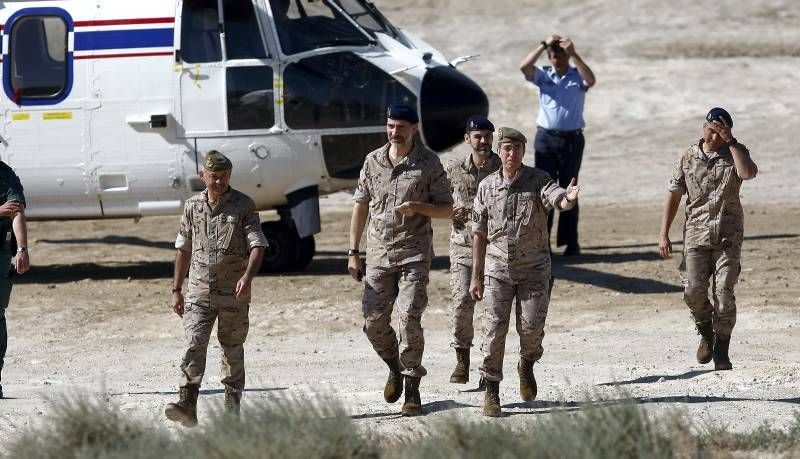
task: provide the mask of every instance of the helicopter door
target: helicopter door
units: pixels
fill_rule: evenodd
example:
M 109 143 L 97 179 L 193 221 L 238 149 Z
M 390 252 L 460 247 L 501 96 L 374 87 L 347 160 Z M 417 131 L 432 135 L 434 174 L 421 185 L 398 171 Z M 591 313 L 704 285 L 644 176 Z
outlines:
M 225 131 L 225 118 L 224 95 L 225 88 L 222 41 L 221 34 L 222 27 L 218 0 L 183 0 L 181 4 L 179 48 L 176 48 L 176 69 L 179 73 L 180 101 L 178 136 L 183 137 L 193 137 L 220 134 Z

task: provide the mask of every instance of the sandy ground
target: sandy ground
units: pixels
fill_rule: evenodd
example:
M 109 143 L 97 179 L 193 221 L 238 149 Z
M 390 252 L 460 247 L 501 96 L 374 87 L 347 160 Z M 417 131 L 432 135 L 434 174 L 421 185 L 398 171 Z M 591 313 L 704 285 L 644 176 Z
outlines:
M 510 416 L 496 422 L 523 424 L 553 411 L 553 402 L 565 402 L 561 409 L 576 409 L 589 392 L 620 399 L 619 387 L 658 416 L 680 408 L 700 425 L 709 421 L 748 431 L 765 420 L 782 427 L 791 421 L 800 401 L 800 306 L 798 228 L 800 213 L 797 151 L 788 132 L 800 124 L 798 3 L 789 1 L 719 2 L 670 1 L 616 2 L 496 1 L 488 8 L 473 0 L 409 0 L 404 7 L 384 0 L 376 2 L 390 18 L 442 49 L 449 57 L 480 52 L 484 57 L 461 68 L 487 89 L 494 121 L 534 131 L 537 91 L 525 84 L 515 66 L 528 49 L 552 31 L 571 36 L 599 79 L 587 98 L 587 148 L 581 177 L 583 185 L 581 232 L 584 255 L 574 259 L 554 258 L 556 282 L 548 320 L 544 359 L 534 368 L 541 388 L 538 402 L 521 404 L 516 390 L 516 333 L 510 332 L 501 400 Z M 0 401 L 0 449 L 19 429 L 41 420 L 52 408 L 51 398 L 78 390 L 106 393 L 128 413 L 164 424 L 163 405 L 176 398 L 177 368 L 184 345 L 180 321 L 169 310 L 175 217 L 140 220 L 31 223 L 33 270 L 16 285 L 7 314 L 11 337 L 2 383 L 9 399 Z M 360 286 L 345 276 L 348 218 L 344 193 L 323 201 L 323 232 L 318 239 L 318 255 L 305 273 L 257 278 L 247 348 L 248 391 L 244 403 L 258 398 L 333 391 L 361 425 L 387 432 L 420 427 L 420 421 L 398 418 L 400 404 L 388 405 L 380 397 L 386 371 L 361 332 Z M 682 298 L 675 260 L 661 261 L 656 254 L 660 202 L 673 159 L 698 136 L 702 116 L 714 104 L 729 107 L 736 120 L 735 136 L 750 147 L 760 167 L 760 176 L 742 188 L 747 215 L 742 278 L 738 290 L 739 319 L 731 348 L 734 372 L 714 372 L 693 362 L 697 339 Z M 476 419 L 483 397 L 476 392 L 478 352 L 473 352 L 471 382 L 464 387 L 447 383 L 454 359 L 448 329 L 447 225 L 436 224 L 436 258 L 429 291 L 430 303 L 424 318 L 427 346 L 424 362 L 429 372 L 422 385 L 427 421 L 453 416 Z M 222 400 L 218 371 L 219 346 L 212 346 L 199 415 Z M 680 240 L 677 221 L 672 240 Z

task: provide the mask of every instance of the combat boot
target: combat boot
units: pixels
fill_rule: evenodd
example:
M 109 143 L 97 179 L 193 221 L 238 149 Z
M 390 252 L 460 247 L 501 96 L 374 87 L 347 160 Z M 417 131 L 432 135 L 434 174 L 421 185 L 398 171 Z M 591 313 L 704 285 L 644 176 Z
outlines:
M 399 399 L 403 392 L 403 376 L 401 373 L 400 363 L 398 357 L 394 357 L 389 359 L 384 359 L 390 371 L 384 390 L 384 398 L 387 403 L 394 403 Z
M 464 384 L 469 381 L 469 362 L 470 348 L 455 348 L 457 362 L 456 366 L 450 378 L 450 383 Z
M 729 335 L 716 334 L 713 350 L 713 357 L 715 368 L 715 370 L 732 370 L 733 367 L 728 355 L 731 336 Z
M 712 355 L 714 346 L 714 333 L 711 321 L 707 321 L 703 322 L 697 322 L 696 325 L 698 332 L 701 336 L 699 346 L 698 345 L 696 356 L 698 363 L 703 364 L 709 363 L 712 359 Z
M 530 401 L 536 399 L 538 388 L 532 369 L 535 362 L 521 358 L 518 364 L 518 372 L 520 388 L 520 395 L 523 401 Z
M 499 396 L 499 382 L 485 380 L 486 387 L 484 405 L 482 415 L 490 417 L 500 417 L 502 414 Z
M 226 386 L 225 389 L 225 399 L 224 404 L 226 412 L 235 416 L 239 416 L 240 412 L 240 407 L 241 393 L 233 389 Z
M 197 425 L 197 418 L 196 405 L 199 392 L 199 385 L 187 385 L 179 389 L 179 402 L 168 404 L 165 410 L 165 415 L 169 420 L 179 422 L 185 427 L 193 427 Z
M 401 409 L 402 416 L 419 416 L 423 414 L 420 394 L 419 389 L 421 378 L 417 377 L 405 376 L 405 401 Z

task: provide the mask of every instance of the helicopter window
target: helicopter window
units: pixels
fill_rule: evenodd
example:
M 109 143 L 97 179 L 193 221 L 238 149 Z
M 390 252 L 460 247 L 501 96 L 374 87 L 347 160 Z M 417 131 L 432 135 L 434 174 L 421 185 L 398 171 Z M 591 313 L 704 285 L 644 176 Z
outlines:
M 363 33 L 328 0 L 270 0 L 274 20 L 283 52 L 288 55 L 294 54 L 319 48 L 335 46 L 365 46 L 370 44 L 370 38 Z
M 321 136 L 324 160 L 329 176 L 333 178 L 346 179 L 357 179 L 367 154 L 387 143 L 387 136 L 385 132 L 369 133 L 334 135 L 325 135 Z
M 227 67 L 227 102 L 228 124 L 230 130 L 257 129 L 267 129 L 273 126 L 275 121 L 274 112 L 273 77 L 272 68 L 265 66 L 255 67 Z
M 217 62 L 222 60 L 219 26 L 219 14 L 217 0 L 184 0 L 183 4 L 181 22 L 181 53 L 184 61 L 188 63 L 194 63 Z
M 369 2 L 362 0 L 334 0 L 347 14 L 363 28 L 373 35 L 377 32 L 383 33 L 392 37 L 404 44 L 408 45 L 405 40 L 394 26 Z
M 224 24 L 227 59 L 267 58 L 267 56 L 255 13 L 251 0 L 227 0 L 223 2 Z
M 67 87 L 69 79 L 67 60 L 67 24 L 60 16 L 41 15 L 37 16 L 24 16 L 15 21 L 10 32 L 9 53 L 9 79 L 11 91 L 15 99 L 26 98 L 50 99 L 62 95 Z
M 288 65 L 284 72 L 284 116 L 288 126 L 295 129 L 344 128 L 367 126 L 382 126 L 385 122 L 385 111 L 389 104 L 396 103 L 416 104 L 416 97 L 397 80 L 374 65 L 349 52 L 343 52 L 310 57 Z

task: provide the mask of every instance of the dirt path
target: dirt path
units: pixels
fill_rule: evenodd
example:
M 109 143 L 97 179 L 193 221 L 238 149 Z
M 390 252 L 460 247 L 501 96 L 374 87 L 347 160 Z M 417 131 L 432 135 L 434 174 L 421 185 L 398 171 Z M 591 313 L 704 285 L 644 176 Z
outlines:
M 799 296 L 798 208 L 749 206 L 743 261 L 744 271 L 738 290 L 739 317 L 731 352 L 736 370 L 717 374 L 692 361 L 697 339 L 681 297 L 675 262 L 657 260 L 653 243 L 658 221 L 657 207 L 598 207 L 586 209 L 582 220 L 585 254 L 575 259 L 554 258 L 556 281 L 548 320 L 545 357 L 535 368 L 540 387 L 539 401 L 522 405 L 517 396 L 515 371 L 516 333 L 510 332 L 501 399 L 511 416 L 499 422 L 522 423 L 552 411 L 551 403 L 566 402 L 565 410 L 577 408 L 589 393 L 619 399 L 618 387 L 659 414 L 675 408 L 686 410 L 695 421 L 725 423 L 737 429 L 751 429 L 766 419 L 779 426 L 788 423 L 800 403 L 800 352 L 797 342 Z M 17 286 L 7 315 L 12 338 L 2 384 L 9 399 L 0 402 L 0 442 L 12 437 L 16 430 L 42 418 L 51 408 L 50 398 L 77 390 L 106 393 L 127 412 L 164 423 L 162 406 L 174 398 L 183 339 L 179 320 L 168 311 L 174 218 L 153 218 L 135 224 L 129 221 L 54 223 L 32 223 L 34 270 Z M 251 331 L 247 346 L 248 390 L 246 401 L 273 395 L 335 393 L 362 424 L 386 431 L 398 425 L 417 429 L 419 421 L 398 418 L 399 404 L 388 406 L 380 396 L 386 372 L 361 332 L 360 301 L 361 287 L 344 275 L 347 213 L 325 212 L 319 255 L 306 273 L 259 277 L 255 285 Z M 425 316 L 427 377 L 423 382 L 423 399 L 429 420 L 449 416 L 477 418 L 483 395 L 474 391 L 479 350 L 473 353 L 472 381 L 465 387 L 447 383 L 454 355 L 448 345 L 448 284 L 445 227 L 438 223 L 429 306 Z M 222 399 L 218 373 L 219 346 L 213 344 L 200 409 L 201 413 Z M 620 221 L 630 230 L 620 231 Z

